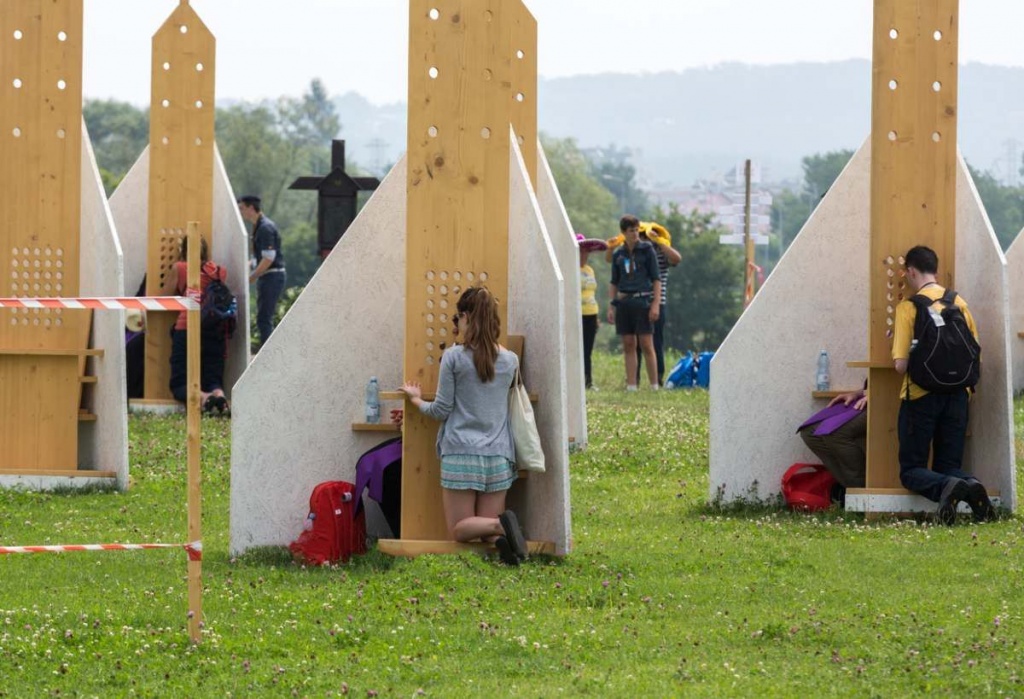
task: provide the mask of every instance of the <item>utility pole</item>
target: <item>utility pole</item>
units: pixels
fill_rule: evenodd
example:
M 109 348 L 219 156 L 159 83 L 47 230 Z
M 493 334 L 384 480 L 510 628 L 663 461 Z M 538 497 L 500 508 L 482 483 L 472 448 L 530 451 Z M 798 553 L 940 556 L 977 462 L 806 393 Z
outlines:
M 744 246 L 746 254 L 745 276 L 744 309 L 751 303 L 755 293 L 755 257 L 755 247 L 751 232 L 751 159 L 746 159 L 744 168 L 745 188 Z

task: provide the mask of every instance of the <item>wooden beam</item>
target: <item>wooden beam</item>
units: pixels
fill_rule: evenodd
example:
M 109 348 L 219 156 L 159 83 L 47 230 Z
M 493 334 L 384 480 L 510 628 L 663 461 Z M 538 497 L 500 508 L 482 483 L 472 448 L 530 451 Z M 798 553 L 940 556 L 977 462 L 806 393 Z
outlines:
M 173 295 L 175 283 L 173 268 L 188 221 L 197 221 L 202 235 L 212 250 L 215 77 L 216 42 L 212 34 L 187 2 L 181 2 L 154 36 L 152 42 L 150 129 L 150 169 L 148 216 L 147 292 L 150 296 Z M 158 313 L 147 316 L 145 385 L 144 394 L 147 399 L 170 399 L 170 330 L 177 318 L 177 314 Z
M 446 540 L 409 540 L 404 538 L 400 540 L 388 539 L 378 540 L 378 549 L 389 555 L 410 558 L 428 554 L 446 555 L 464 553 L 474 553 L 482 555 L 496 553 L 495 547 L 491 544 L 477 542 L 463 543 Z M 527 550 L 530 555 L 555 555 L 555 543 L 548 541 L 527 541 Z
M 187 407 L 187 491 L 188 543 L 201 542 L 201 419 L 200 392 L 201 322 L 199 309 L 187 311 L 187 380 L 188 384 Z M 201 639 L 202 599 L 202 562 L 190 558 L 188 562 L 188 593 L 189 603 L 188 624 L 189 634 L 193 643 L 199 643 Z M 192 221 L 187 223 L 188 247 L 188 294 L 194 298 L 199 298 L 200 280 L 200 231 L 198 222 Z
M 940 261 L 939 282 L 948 287 L 954 285 L 955 259 L 958 32 L 958 0 L 875 0 L 873 81 L 872 85 L 871 240 L 870 247 L 869 382 L 871 397 L 868 408 L 867 456 L 867 485 L 870 489 L 899 487 L 897 420 L 901 378 L 892 367 L 891 348 L 896 305 L 914 293 L 905 280 L 902 256 L 912 245 L 923 244 L 935 249 Z

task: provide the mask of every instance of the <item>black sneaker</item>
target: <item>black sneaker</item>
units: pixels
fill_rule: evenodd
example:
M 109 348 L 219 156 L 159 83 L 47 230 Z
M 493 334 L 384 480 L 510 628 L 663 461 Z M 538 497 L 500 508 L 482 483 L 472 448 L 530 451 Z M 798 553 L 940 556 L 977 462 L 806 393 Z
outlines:
M 507 538 L 503 536 L 498 536 L 494 542 L 499 554 L 500 560 L 507 565 L 516 566 L 520 565 L 520 559 L 513 550 Z
M 993 506 L 982 483 L 974 479 L 967 481 L 968 495 L 966 499 L 967 503 L 971 508 L 975 522 L 985 522 L 995 520 L 995 511 Z
M 943 488 L 936 513 L 936 518 L 939 523 L 947 526 L 955 524 L 957 511 L 957 506 L 960 501 L 969 501 L 970 495 L 970 488 L 965 480 L 950 477 Z
M 508 543 L 516 555 L 521 560 L 526 560 L 528 556 L 526 541 L 514 512 L 510 510 L 507 510 L 499 516 L 499 520 L 504 531 Z

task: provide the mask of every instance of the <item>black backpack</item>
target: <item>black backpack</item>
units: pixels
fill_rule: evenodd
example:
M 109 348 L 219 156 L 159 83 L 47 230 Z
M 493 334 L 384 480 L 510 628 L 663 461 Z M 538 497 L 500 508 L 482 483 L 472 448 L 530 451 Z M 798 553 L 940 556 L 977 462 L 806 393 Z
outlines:
M 916 294 L 909 299 L 916 307 L 914 338 L 909 357 L 908 372 L 912 381 L 926 391 L 938 393 L 950 393 L 974 387 L 978 383 L 980 372 L 980 347 L 970 330 L 962 310 L 955 303 L 957 292 L 947 289 L 940 301 L 942 309 L 938 316 L 941 320 L 941 326 L 933 319 L 931 307 L 936 302 L 921 294 Z
M 203 292 L 201 304 L 201 323 L 203 332 L 222 329 L 226 338 L 232 337 L 237 325 L 237 299 L 228 286 L 222 281 L 213 276 Z

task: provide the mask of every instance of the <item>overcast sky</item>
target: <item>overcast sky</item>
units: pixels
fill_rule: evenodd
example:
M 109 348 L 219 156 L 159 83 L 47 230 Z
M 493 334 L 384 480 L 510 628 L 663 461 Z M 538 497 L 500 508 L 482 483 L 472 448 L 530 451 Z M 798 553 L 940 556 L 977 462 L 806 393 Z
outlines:
M 527 4 L 539 21 L 540 75 L 554 77 L 588 73 L 674 71 L 724 62 L 777 63 L 797 61 L 825 61 L 871 57 L 871 0 L 528 0 Z M 192 4 L 218 39 L 217 91 L 220 98 L 254 99 L 300 94 L 314 77 L 322 78 L 332 94 L 357 91 L 378 104 L 406 99 L 408 0 L 192 0 Z M 139 104 L 149 102 L 150 38 L 179 0 L 85 0 L 85 92 L 88 97 L 121 99 Z M 961 2 L 961 61 L 1024 66 L 1024 0 L 971 0 Z

